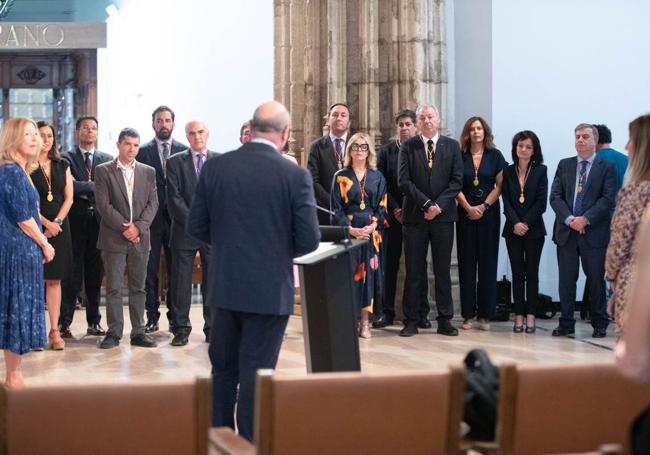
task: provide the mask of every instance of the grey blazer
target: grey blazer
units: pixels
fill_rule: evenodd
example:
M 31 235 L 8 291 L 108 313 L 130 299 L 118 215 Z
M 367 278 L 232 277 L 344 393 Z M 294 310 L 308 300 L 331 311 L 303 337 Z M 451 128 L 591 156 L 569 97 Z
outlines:
M 104 251 L 117 252 L 126 252 L 129 242 L 122 234 L 125 229 L 124 224 L 129 222 L 129 207 L 127 191 L 123 176 L 117 166 L 117 158 L 97 167 L 95 175 L 95 196 L 98 210 L 101 216 L 100 227 L 97 248 Z M 155 169 L 150 166 L 137 162 L 134 173 L 133 206 L 133 222 L 140 231 L 140 243 L 136 244 L 137 250 L 141 252 L 150 251 L 150 226 L 157 212 L 158 204 Z
M 173 249 L 190 250 L 195 250 L 208 245 L 186 234 L 186 225 L 192 199 L 194 195 L 198 179 L 191 151 L 187 149 L 170 157 L 167 163 L 167 191 L 168 211 L 172 221 L 170 237 L 170 245 Z M 221 154 L 208 150 L 206 161 Z

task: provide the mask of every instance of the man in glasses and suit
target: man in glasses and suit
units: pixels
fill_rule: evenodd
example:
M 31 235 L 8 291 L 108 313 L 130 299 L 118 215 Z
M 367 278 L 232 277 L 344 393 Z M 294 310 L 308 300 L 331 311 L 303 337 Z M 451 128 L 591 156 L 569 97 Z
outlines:
M 87 301 L 86 305 L 87 335 L 98 336 L 104 335 L 105 331 L 100 324 L 101 316 L 99 311 L 100 291 L 103 274 L 101 255 L 97 247 L 99 228 L 99 215 L 96 210 L 94 177 L 96 166 L 112 160 L 111 155 L 95 149 L 98 135 L 98 120 L 92 116 L 81 116 L 76 123 L 76 133 L 77 145 L 73 150 L 62 153 L 62 157 L 68 161 L 74 181 L 73 185 L 74 201 L 69 213 L 70 230 L 72 239 L 72 253 L 73 261 L 72 272 L 62 283 L 62 301 L 59 328 L 62 338 L 73 338 L 69 328 L 73 320 L 77 298 L 83 284 Z
M 166 190 L 167 160 L 173 155 L 188 148 L 187 146 L 173 139 L 172 135 L 175 124 L 175 113 L 169 106 L 161 105 L 152 112 L 152 127 L 156 136 L 150 141 L 142 145 L 136 158 L 138 162 L 149 165 L 155 169 L 159 206 L 150 230 L 151 249 L 147 267 L 146 290 L 146 305 L 147 321 L 145 329 L 147 333 L 156 332 L 159 328 L 158 322 L 160 317 L 159 272 L 161 253 L 161 249 L 164 251 L 167 275 L 166 279 L 168 288 L 171 281 L 171 257 L 170 238 L 171 220 L 167 205 Z M 167 317 L 171 324 L 173 317 L 172 296 L 168 289 L 165 298 L 168 310 Z
M 207 141 L 210 133 L 204 122 L 193 120 L 187 123 L 185 129 L 190 148 L 171 157 L 168 162 L 167 183 L 167 195 L 168 207 L 172 222 L 171 232 L 172 270 L 173 279 L 170 291 L 172 295 L 172 317 L 174 337 L 171 342 L 171 346 L 183 346 L 187 344 L 192 327 L 189 315 L 192 296 L 192 274 L 195 257 L 198 251 L 201 259 L 202 278 L 201 289 L 203 310 L 205 342 L 209 341 L 210 313 L 206 296 L 210 245 L 186 234 L 186 225 L 191 203 L 204 162 L 220 154 L 207 150 Z

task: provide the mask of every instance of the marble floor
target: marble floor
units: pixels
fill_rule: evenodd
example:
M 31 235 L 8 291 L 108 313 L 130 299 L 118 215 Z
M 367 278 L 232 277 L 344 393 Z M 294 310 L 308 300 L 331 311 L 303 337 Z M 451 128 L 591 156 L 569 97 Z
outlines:
M 444 337 L 435 333 L 435 320 L 433 329 L 420 330 L 420 334 L 410 338 L 397 337 L 401 326 L 397 325 L 374 331 L 371 339 L 360 339 L 362 370 L 366 372 L 433 370 L 445 369 L 449 365 L 461 363 L 468 350 L 478 347 L 486 349 L 495 363 L 508 362 L 527 364 L 564 364 L 609 363 L 614 361 L 613 349 L 615 342 L 611 325 L 606 338 L 594 340 L 591 336 L 591 327 L 581 320 L 576 324 L 576 338 L 553 338 L 550 331 L 557 325 L 557 318 L 550 320 L 539 320 L 536 334 L 516 334 L 512 332 L 512 322 L 493 322 L 491 332 L 475 330 L 461 332 L 459 337 Z M 151 349 L 131 347 L 128 341 L 128 311 L 125 307 L 126 337 L 118 348 L 106 351 L 98 349 L 99 337 L 87 336 L 84 310 L 77 310 L 72 330 L 75 339 L 69 341 L 64 351 L 47 351 L 29 353 L 22 358 L 26 385 L 58 384 L 154 382 L 177 380 L 189 380 L 197 376 L 209 376 L 210 365 L 202 331 L 202 317 L 200 305 L 192 305 L 191 319 L 195 328 L 190 337 L 189 344 L 183 347 L 172 347 L 166 320 L 161 321 L 161 331 L 155 334 L 159 347 Z M 292 315 L 285 337 L 277 370 L 279 374 L 302 374 L 306 371 L 301 317 Z M 0 377 L 4 377 L 4 364 L 0 362 Z M 454 325 L 459 326 L 461 321 L 455 320 Z M 104 316 L 101 325 L 106 326 Z

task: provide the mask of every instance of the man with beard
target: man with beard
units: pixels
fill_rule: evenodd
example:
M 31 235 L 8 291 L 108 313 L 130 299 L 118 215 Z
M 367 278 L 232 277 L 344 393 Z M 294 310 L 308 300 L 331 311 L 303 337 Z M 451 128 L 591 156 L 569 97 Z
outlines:
M 161 248 L 164 248 L 167 274 L 167 285 L 169 286 L 171 275 L 171 250 L 169 245 L 170 237 L 171 219 L 167 208 L 166 193 L 166 173 L 167 160 L 172 155 L 188 148 L 187 146 L 171 138 L 174 127 L 175 114 L 169 106 L 161 105 L 152 112 L 152 126 L 155 133 L 155 138 L 141 146 L 136 159 L 140 162 L 148 165 L 156 169 L 156 181 L 159 207 L 150 229 L 150 237 L 151 249 L 148 261 L 146 283 L 146 304 L 147 322 L 145 328 L 146 333 L 153 333 L 159 329 L 158 322 L 160 315 L 159 308 L 160 304 L 158 291 L 159 287 L 159 278 L 158 273 L 160 264 Z M 167 316 L 171 325 L 173 309 L 170 300 L 171 296 L 168 291 L 166 298 L 168 312 Z
M 328 119 L 329 133 L 311 143 L 307 167 L 312 176 L 317 206 L 329 210 L 331 186 L 335 172 L 343 167 L 346 144 L 350 126 L 350 109 L 345 103 L 337 103 L 330 106 Z M 319 225 L 331 225 L 330 215 L 321 210 L 318 214 Z

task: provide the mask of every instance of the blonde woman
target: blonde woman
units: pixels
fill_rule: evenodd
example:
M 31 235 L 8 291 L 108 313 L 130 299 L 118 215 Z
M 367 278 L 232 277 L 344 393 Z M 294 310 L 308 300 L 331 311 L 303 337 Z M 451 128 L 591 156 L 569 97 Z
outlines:
M 6 371 L 5 387 L 20 388 L 24 386 L 21 365 L 21 356 L 34 349 L 43 348 L 45 344 L 45 320 L 43 310 L 43 262 L 50 262 L 54 256 L 54 250 L 41 230 L 39 215 L 39 196 L 30 179 L 26 169 L 37 159 L 41 141 L 36 124 L 30 119 L 19 117 L 7 120 L 0 131 L 0 347 L 4 352 Z
M 619 191 L 615 213 L 612 220 L 610 241 L 608 246 L 605 265 L 607 278 L 611 283 L 614 292 L 608 304 L 608 312 L 615 317 L 616 325 L 616 333 L 619 338 L 624 330 L 627 317 L 626 309 L 629 298 L 631 276 L 636 266 L 635 256 L 637 240 L 639 229 L 643 214 L 650 201 L 650 115 L 643 115 L 629 124 L 629 140 L 626 147 L 629 157 L 628 177 L 630 181 Z
M 380 305 L 383 285 L 383 276 L 381 254 L 382 235 L 380 231 L 384 226 L 387 210 L 386 182 L 383 176 L 376 168 L 376 155 L 371 138 L 366 133 L 357 133 L 348 140 L 344 162 L 344 167 L 334 175 L 331 192 L 331 209 L 334 213 L 333 224 L 348 226 L 350 235 L 358 239 L 370 240 L 369 244 L 357 250 L 356 267 L 354 271 L 354 282 L 360 319 L 359 337 L 370 338 L 369 312 L 383 313 L 374 305 Z
M 46 295 L 46 302 L 50 323 L 50 330 L 48 336 L 48 347 L 55 350 L 64 350 L 65 343 L 58 328 L 58 323 L 61 304 L 61 280 L 71 272 L 71 258 L 72 244 L 68 219 L 68 213 L 73 203 L 73 180 L 67 161 L 62 159 L 57 147 L 54 129 L 50 123 L 41 121 L 37 123 L 42 142 L 40 153 L 31 173 L 32 181 L 40 196 L 40 219 L 44 229 L 44 234 L 58 253 L 53 261 L 44 266 L 44 272 Z

